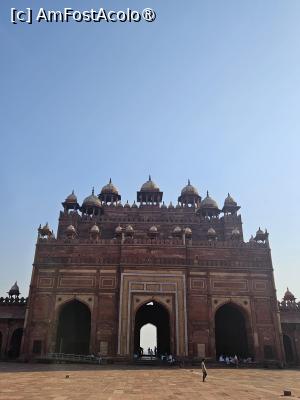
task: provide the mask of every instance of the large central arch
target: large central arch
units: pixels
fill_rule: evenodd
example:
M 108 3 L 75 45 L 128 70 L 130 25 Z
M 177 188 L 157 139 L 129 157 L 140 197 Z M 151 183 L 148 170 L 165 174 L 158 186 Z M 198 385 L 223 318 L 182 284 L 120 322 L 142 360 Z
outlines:
M 90 339 L 91 323 L 91 314 L 88 306 L 77 300 L 69 302 L 62 306 L 59 315 L 56 342 L 56 352 L 68 354 L 88 354 L 89 352 Z
M 157 302 L 151 301 L 141 306 L 137 311 L 135 316 L 134 337 L 134 353 L 138 353 L 138 350 L 140 346 L 140 331 L 143 326 L 149 323 L 157 327 L 157 355 L 168 353 L 166 354 L 171 354 L 170 335 L 170 316 L 168 310 L 164 306 Z
M 247 322 L 243 312 L 242 312 L 238 306 L 232 303 L 227 303 L 222 306 L 216 311 L 215 318 L 215 333 L 216 353 L 217 359 L 220 355 L 227 356 L 232 356 L 236 355 L 239 357 L 249 357 L 249 346 L 247 334 Z

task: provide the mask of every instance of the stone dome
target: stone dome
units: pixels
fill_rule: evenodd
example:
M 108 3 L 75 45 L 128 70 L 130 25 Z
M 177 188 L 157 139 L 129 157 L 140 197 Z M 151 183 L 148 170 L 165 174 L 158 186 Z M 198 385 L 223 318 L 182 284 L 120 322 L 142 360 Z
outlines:
M 90 232 L 93 233 L 99 233 L 100 231 L 99 227 L 95 224 L 91 227 Z
M 131 225 L 127 225 L 125 230 L 127 234 L 128 233 L 133 233 L 134 231 L 133 227 Z
M 174 204 L 173 206 L 172 201 L 170 201 L 168 208 L 170 209 L 174 209 Z
M 69 233 L 76 233 L 76 231 L 75 227 L 71 224 L 66 228 L 66 232 Z
M 142 192 L 159 192 L 160 189 L 159 188 L 152 180 L 150 174 L 149 177 L 148 181 L 143 184 L 140 190 Z
M 158 231 L 157 227 L 154 225 L 149 228 L 149 232 L 153 233 L 157 233 Z
M 224 206 L 237 206 L 237 203 L 229 193 L 228 194 L 228 195 L 225 200 L 224 202 Z
M 210 227 L 207 232 L 207 235 L 212 237 L 216 236 L 216 232 L 214 228 L 212 227 Z
M 209 192 L 207 190 L 207 196 L 202 200 L 200 204 L 200 208 L 218 209 L 218 205 L 216 201 L 209 196 Z
M 182 196 L 185 195 L 194 195 L 199 196 L 198 190 L 192 185 L 191 186 L 190 180 L 188 180 L 188 184 L 181 190 L 181 194 Z
M 286 301 L 295 301 L 296 299 L 292 292 L 288 289 L 290 288 L 287 288 L 286 292 L 285 292 L 283 300 Z
M 167 207 L 165 203 L 164 204 L 164 200 L 161 206 L 161 208 L 162 208 L 166 209 Z
M 113 185 L 112 181 L 110 177 L 109 183 L 104 186 L 103 187 L 101 190 L 101 194 L 114 194 L 118 195 L 119 194 L 118 190 L 114 184 Z
M 192 230 L 190 229 L 192 228 L 186 227 L 184 230 L 185 235 L 188 237 L 190 237 L 192 234 Z
M 138 207 L 135 201 L 134 202 L 131 207 L 134 208 L 138 208 Z
M 85 198 L 82 205 L 85 207 L 89 208 L 90 207 L 96 207 L 100 208 L 101 207 L 101 203 L 97 196 L 94 195 L 94 188 L 92 191 L 92 194 Z
M 119 224 L 115 229 L 115 233 L 117 234 L 121 234 L 123 230 L 121 226 Z
M 130 203 L 129 205 L 128 199 L 126 203 L 125 202 L 124 208 L 130 208 Z
M 176 226 L 173 230 L 173 234 L 181 234 L 182 230 L 179 226 Z
M 20 293 L 18 283 L 17 285 L 17 281 L 16 281 L 9 291 L 9 293 L 8 291 L 9 296 L 19 296 Z
M 74 189 L 71 194 L 66 197 L 65 202 L 66 203 L 71 204 L 75 203 L 76 205 L 77 201 L 77 197 L 74 192 Z
M 123 208 L 123 206 L 121 202 L 121 201 L 117 203 L 117 207 Z

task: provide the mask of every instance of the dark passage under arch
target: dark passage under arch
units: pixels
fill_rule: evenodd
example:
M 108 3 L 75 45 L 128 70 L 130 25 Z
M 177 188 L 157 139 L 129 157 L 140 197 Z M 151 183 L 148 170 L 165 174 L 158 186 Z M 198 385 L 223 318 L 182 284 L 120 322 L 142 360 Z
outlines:
M 21 328 L 17 328 L 13 333 L 11 337 L 8 353 L 8 357 L 14 359 L 19 357 L 20 353 L 22 339 L 23 333 L 23 329 Z
M 217 359 L 220 355 L 227 356 L 232 356 L 236 355 L 239 357 L 249 357 L 249 352 L 245 317 L 238 307 L 229 303 L 220 307 L 217 311 L 215 317 L 215 333 L 216 351 Z
M 56 352 L 68 354 L 88 354 L 89 352 L 91 321 L 91 314 L 88 306 L 77 300 L 73 300 L 62 307 L 59 317 L 57 332 L 56 348 Z
M 294 357 L 292 344 L 291 339 L 288 335 L 284 334 L 283 337 L 284 350 L 285 350 L 286 361 L 289 363 L 294 361 Z
M 140 346 L 140 330 L 144 325 L 149 323 L 157 327 L 157 355 L 168 353 L 166 354 L 171 354 L 170 337 L 170 318 L 169 313 L 165 307 L 158 303 L 154 301 L 148 303 L 143 305 L 137 310 L 135 318 L 134 339 L 134 353 L 138 353 L 138 350 Z

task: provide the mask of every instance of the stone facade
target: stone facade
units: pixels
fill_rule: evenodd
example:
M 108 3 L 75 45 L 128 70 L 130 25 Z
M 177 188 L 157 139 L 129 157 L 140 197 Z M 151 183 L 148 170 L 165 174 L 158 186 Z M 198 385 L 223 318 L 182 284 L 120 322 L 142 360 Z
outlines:
M 113 358 L 121 357 L 130 360 L 135 352 L 138 340 L 136 335 L 137 313 L 143 305 L 155 303 L 164 309 L 168 318 L 168 336 L 163 336 L 171 353 L 180 358 L 192 359 L 204 357 L 215 359 L 221 351 L 240 351 L 240 355 L 250 356 L 259 363 L 267 359 L 285 362 L 278 302 L 276 296 L 268 234 L 260 229 L 248 242 L 244 241 L 241 217 L 238 213 L 240 208 L 229 194 L 221 210 L 209 194 L 203 199 L 189 182 L 182 190 L 175 208 L 171 202 L 168 207 L 162 202 L 163 194 L 150 177 L 137 194 L 137 203 L 122 205 L 120 194 L 110 180 L 97 197 L 93 192 L 79 205 L 74 192 L 65 199 L 60 216 L 56 237 L 47 224 L 39 229 L 23 337 L 22 357 L 27 359 L 53 352 L 65 352 L 69 349 L 86 349 L 86 353 L 94 353 Z M 80 333 L 66 333 L 64 325 L 73 306 L 78 310 L 74 315 Z M 245 337 L 235 348 L 233 343 L 226 343 L 224 337 L 236 334 L 239 328 Z M 230 323 L 231 327 L 226 327 L 226 308 L 230 315 L 237 315 Z M 88 334 L 87 348 L 83 341 Z

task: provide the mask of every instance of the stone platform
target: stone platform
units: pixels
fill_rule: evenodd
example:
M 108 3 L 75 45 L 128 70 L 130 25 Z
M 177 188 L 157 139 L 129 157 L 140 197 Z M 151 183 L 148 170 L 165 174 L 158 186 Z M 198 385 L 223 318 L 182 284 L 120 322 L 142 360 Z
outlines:
M 202 383 L 199 369 L 182 369 L 174 367 L 159 368 L 112 366 L 21 364 L 0 362 L 0 400 L 110 400 L 176 399 L 199 400 L 222 400 L 226 399 L 235 400 L 257 400 L 282 399 L 284 388 L 292 391 L 293 397 L 284 397 L 287 398 L 300 399 L 300 370 L 226 369 L 208 369 L 207 382 Z

